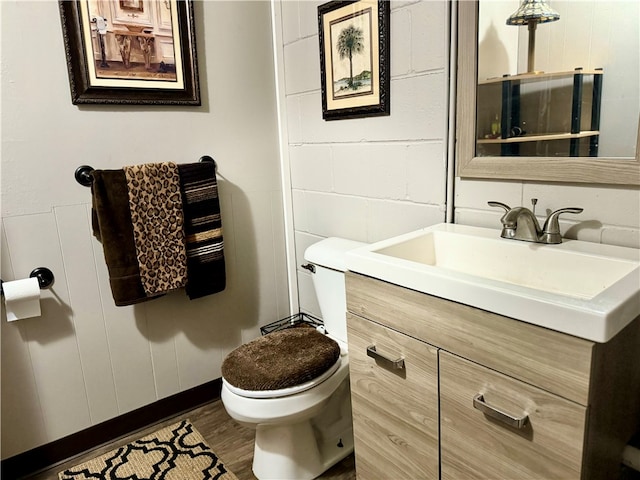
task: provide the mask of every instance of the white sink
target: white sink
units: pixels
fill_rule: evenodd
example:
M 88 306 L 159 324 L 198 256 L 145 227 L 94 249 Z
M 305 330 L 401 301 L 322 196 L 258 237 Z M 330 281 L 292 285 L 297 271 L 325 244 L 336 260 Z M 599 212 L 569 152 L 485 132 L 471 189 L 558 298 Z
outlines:
M 353 250 L 347 254 L 346 262 L 349 270 L 419 291 L 597 342 L 606 342 L 640 314 L 640 250 L 566 239 L 560 245 L 545 245 L 500 238 L 500 230 L 449 224 L 440 224 Z

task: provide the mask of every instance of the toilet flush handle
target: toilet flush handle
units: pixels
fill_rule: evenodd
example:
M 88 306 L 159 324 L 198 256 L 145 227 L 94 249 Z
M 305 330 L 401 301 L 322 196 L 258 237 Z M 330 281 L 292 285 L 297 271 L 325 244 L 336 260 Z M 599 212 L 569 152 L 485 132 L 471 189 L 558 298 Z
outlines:
M 302 268 L 307 270 L 311 272 L 311 273 L 315 273 L 315 265 L 310 263 L 305 264 L 301 265 Z

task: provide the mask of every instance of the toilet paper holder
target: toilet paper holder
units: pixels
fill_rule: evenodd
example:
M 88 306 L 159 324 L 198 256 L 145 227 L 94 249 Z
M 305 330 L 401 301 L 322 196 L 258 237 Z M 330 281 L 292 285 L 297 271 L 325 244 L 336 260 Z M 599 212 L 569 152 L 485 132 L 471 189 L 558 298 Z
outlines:
M 54 283 L 55 279 L 53 272 L 49 269 L 45 267 L 37 267 L 31 272 L 29 276 L 30 278 L 37 277 L 40 289 L 47 289 L 51 287 Z M 3 295 L 3 291 L 2 286 L 3 281 L 0 278 L 0 295 Z

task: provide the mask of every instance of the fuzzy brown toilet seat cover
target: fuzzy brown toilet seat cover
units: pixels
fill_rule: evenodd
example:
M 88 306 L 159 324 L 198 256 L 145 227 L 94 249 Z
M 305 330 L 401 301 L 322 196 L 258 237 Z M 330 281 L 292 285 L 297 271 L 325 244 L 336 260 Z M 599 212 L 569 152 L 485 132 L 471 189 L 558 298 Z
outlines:
M 237 348 L 228 355 L 222 365 L 222 375 L 226 381 L 235 387 L 245 390 L 253 391 L 276 390 L 296 386 L 314 379 L 321 375 L 334 365 L 340 356 L 340 347 L 335 341 L 311 327 L 301 326 L 270 333 Z

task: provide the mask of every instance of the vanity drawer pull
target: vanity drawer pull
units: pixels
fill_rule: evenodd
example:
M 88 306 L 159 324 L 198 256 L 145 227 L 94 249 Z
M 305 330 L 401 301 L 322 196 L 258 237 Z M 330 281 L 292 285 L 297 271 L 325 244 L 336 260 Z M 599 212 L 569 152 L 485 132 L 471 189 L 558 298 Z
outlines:
M 393 369 L 402 369 L 405 367 L 404 358 L 402 357 L 396 359 L 392 359 L 378 352 L 377 352 L 375 344 L 367 347 L 367 356 L 373 358 L 382 362 Z
M 473 399 L 473 404 L 474 408 L 480 411 L 488 416 L 514 428 L 521 429 L 525 426 L 528 421 L 528 415 L 518 418 L 510 415 L 485 403 L 485 401 L 482 394 L 476 394 Z

